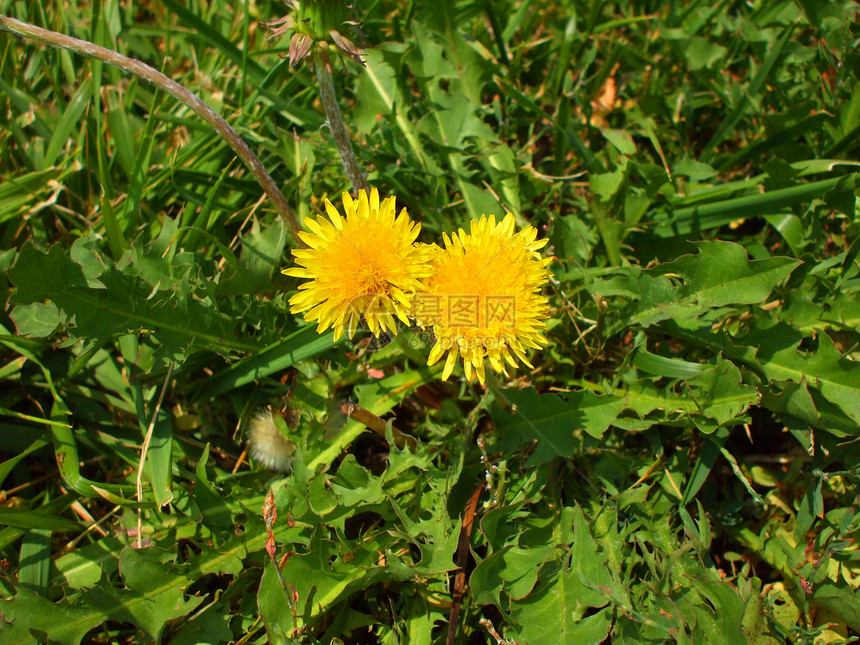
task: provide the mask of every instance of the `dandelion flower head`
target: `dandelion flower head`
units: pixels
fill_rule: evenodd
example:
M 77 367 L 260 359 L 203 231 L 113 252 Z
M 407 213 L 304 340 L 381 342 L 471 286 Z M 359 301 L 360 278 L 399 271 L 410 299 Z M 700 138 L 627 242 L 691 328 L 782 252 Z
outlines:
M 543 258 L 538 251 L 547 243 L 547 239 L 537 240 L 537 230 L 531 225 L 516 233 L 514 216 L 509 212 L 499 224 L 493 215 L 471 222 L 469 234 L 462 229 L 450 237 L 444 236 L 444 248 L 437 253 L 434 273 L 427 282 L 427 293 L 417 295 L 413 314 L 422 325 L 432 324 L 436 342 L 429 355 L 428 364 L 432 365 L 448 352 L 442 376 L 444 381 L 449 377 L 459 357 L 463 358 L 465 376 L 470 382 L 476 374 L 481 383 L 485 383 L 485 361 L 497 372 L 506 373 L 505 363 L 515 367 L 517 358 L 531 368 L 526 356 L 527 348 L 539 348 L 547 342 L 541 332 L 545 329 L 549 302 L 540 292 L 548 277 L 547 266 L 552 258 Z
M 345 191 L 342 196 L 344 216 L 326 199 L 325 206 L 328 217 L 305 218 L 305 222 L 311 233 L 299 233 L 308 248 L 292 250 L 297 267 L 284 270 L 284 274 L 304 279 L 297 294 L 290 299 L 291 313 L 303 313 L 305 320 L 318 322 L 317 330 L 320 334 L 331 326 L 334 330 L 334 340 L 339 339 L 345 332 L 351 339 L 363 316 L 372 333 L 377 337 L 386 330 L 396 332 L 395 317 L 407 324 L 413 294 L 422 288 L 422 279 L 430 274 L 427 246 L 413 244 L 420 231 L 420 225 L 411 221 L 405 208 L 396 215 L 394 196 L 380 201 L 377 189 L 361 191 L 355 200 Z

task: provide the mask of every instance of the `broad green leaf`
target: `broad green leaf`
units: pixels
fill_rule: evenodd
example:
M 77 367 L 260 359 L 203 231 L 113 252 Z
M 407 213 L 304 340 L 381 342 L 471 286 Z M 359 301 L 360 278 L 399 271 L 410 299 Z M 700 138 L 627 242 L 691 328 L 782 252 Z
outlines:
M 89 630 L 101 624 L 106 618 L 102 610 L 88 606 L 85 602 L 72 603 L 65 599 L 55 603 L 23 588 L 19 588 L 18 593 L 10 600 L 0 601 L 0 613 L 2 613 L 2 625 L 0 631 L 4 645 L 34 645 L 48 642 L 60 645 L 78 645 Z
M 573 511 L 573 521 L 574 539 L 571 551 L 570 568 L 576 575 L 582 585 L 587 588 L 577 592 L 577 602 L 592 607 L 601 607 L 606 603 L 606 599 L 601 591 L 597 591 L 602 587 L 607 589 L 612 583 L 610 575 L 601 555 L 602 549 L 598 549 L 598 544 L 592 537 L 590 527 L 580 506 L 576 506 Z
M 558 456 L 571 457 L 580 443 L 575 433 L 583 431 L 596 438 L 601 437 L 625 406 L 625 399 L 609 395 L 604 396 L 585 391 L 569 393 L 566 399 L 554 394 L 538 394 L 532 389 L 519 391 L 506 389 L 502 394 L 515 406 L 514 411 L 506 411 L 496 408 L 490 410 L 498 429 L 499 439 L 496 449 L 509 450 L 538 441 L 530 462 L 544 462 Z
M 551 576 L 548 572 L 549 567 L 543 567 L 537 587 L 526 598 L 512 606 L 511 617 L 517 626 L 515 633 L 517 640 L 526 643 L 557 643 L 561 645 L 597 645 L 606 639 L 613 622 L 613 607 L 607 607 L 589 616 L 583 615 L 590 606 L 580 600 L 583 594 L 591 597 L 592 592 L 582 584 L 575 569 L 563 570 Z M 607 604 L 604 599 L 599 606 Z
M 786 347 L 763 344 L 757 353 L 765 375 L 773 381 L 791 381 L 797 383 L 805 382 L 819 390 L 824 397 L 837 406 L 860 427 L 860 364 L 842 357 L 834 343 L 827 334 L 821 332 L 818 336 L 818 349 L 814 352 L 805 354 L 798 351 L 799 340 Z
M 402 111 L 404 106 L 401 92 L 398 83 L 398 76 L 393 68 L 386 60 L 386 46 L 380 48 L 374 48 L 366 52 L 364 58 L 364 68 L 358 82 L 358 94 L 361 99 L 353 115 L 355 125 L 361 134 L 368 134 L 376 127 L 378 118 L 388 116 L 395 116 Z M 411 125 L 407 131 L 411 132 Z
M 746 606 L 744 612 L 741 626 L 746 642 L 752 645 L 779 645 L 783 642 L 771 634 L 768 622 L 768 617 L 765 611 L 761 586 L 761 581 L 757 578 L 751 578 L 740 588 L 741 594 Z
M 698 406 L 700 414 L 715 421 L 719 425 L 727 424 L 759 401 L 759 396 L 754 387 L 744 384 L 740 370 L 730 361 L 719 359 L 714 367 L 686 381 L 687 388 L 686 397 Z
M 169 641 L 169 645 L 218 645 L 234 640 L 234 634 L 230 627 L 230 623 L 233 616 L 230 605 L 222 603 L 214 603 L 207 607 L 202 612 L 196 613 L 179 627 L 178 631 L 172 634 Z
M 645 271 L 640 279 L 641 296 L 639 302 L 631 308 L 628 324 L 647 326 L 671 318 L 678 320 L 696 318 L 709 309 L 733 305 L 748 305 L 765 301 L 774 288 L 789 276 L 800 262 L 790 258 L 778 257 L 761 260 L 749 260 L 743 247 L 728 241 L 700 242 L 698 255 L 683 256 L 673 262 Z
M 835 582 L 828 579 L 813 589 L 813 602 L 819 606 L 828 610 L 845 623 L 854 631 L 860 631 L 860 593 L 842 580 Z
M 219 296 L 270 291 L 273 289 L 272 278 L 274 271 L 281 264 L 286 242 L 286 227 L 279 219 L 265 230 L 261 230 L 259 223 L 254 219 L 250 233 L 242 238 L 242 249 L 236 273 L 227 280 L 218 285 L 216 292 Z
M 694 181 L 700 181 L 712 178 L 717 172 L 713 167 L 708 164 L 689 159 L 684 159 L 675 164 L 673 170 L 673 174 L 678 175 L 683 175 L 688 177 Z
M 335 495 L 339 503 L 348 508 L 356 506 L 360 503 L 367 504 L 375 504 L 381 502 L 384 498 L 384 476 L 372 476 L 368 470 L 356 462 L 355 455 L 348 454 L 339 465 L 336 475 L 330 483 L 331 490 Z
M 557 643 L 561 645 L 598 645 L 606 641 L 613 623 L 613 609 L 608 607 L 586 617 L 576 620 L 570 618 L 569 605 L 571 601 L 568 582 L 560 580 L 551 592 L 552 596 L 545 601 L 545 606 L 528 606 L 515 614 L 521 626 L 516 632 L 517 638 L 526 643 Z M 568 596 L 558 601 L 555 596 Z
M 359 95 L 362 99 L 355 114 L 355 123 L 360 132 L 369 132 L 375 125 L 378 115 L 393 116 L 395 123 L 409 146 L 419 166 L 424 167 L 429 166 L 436 168 L 426 153 L 413 123 L 408 117 L 408 111 L 398 84 L 398 76 L 396 72 L 386 60 L 386 46 L 365 51 L 365 65 L 359 83 Z
M 847 436 L 856 434 L 858 425 L 845 415 L 839 408 L 823 398 L 821 394 L 814 389 L 810 389 L 806 381 L 800 383 L 786 382 L 780 382 L 772 383 L 767 387 L 760 388 L 762 395 L 761 405 L 772 411 L 789 415 L 807 424 L 812 428 L 828 431 L 838 436 Z
M 297 616 L 298 608 L 293 606 L 294 601 L 290 594 L 289 588 L 281 584 L 276 565 L 268 559 L 265 564 L 257 595 L 257 605 L 260 616 L 264 622 L 270 643 L 274 645 L 284 645 L 295 642 L 289 637 L 302 623 Z M 324 583 L 324 578 L 320 574 L 319 581 Z
M 51 335 L 61 323 L 61 312 L 53 302 L 34 302 L 26 305 L 20 305 L 14 309 L 10 316 L 15 324 L 16 331 L 19 335 L 33 337 L 46 337 Z
M 102 576 L 103 572 L 115 571 L 119 560 L 119 554 L 124 544 L 119 538 L 112 536 L 107 536 L 97 541 L 81 546 L 58 557 L 54 563 L 58 572 L 58 576 L 63 582 L 73 589 L 80 589 L 89 588 L 97 584 Z
M 689 40 L 685 45 L 685 58 L 689 61 L 691 70 L 696 71 L 707 68 L 713 67 L 725 58 L 728 52 L 727 48 L 706 38 L 697 37 Z
M 506 610 L 509 602 L 500 600 L 503 592 L 513 600 L 522 600 L 531 592 L 537 582 L 538 576 L 542 566 L 555 551 L 554 544 L 536 548 L 524 548 L 513 545 L 508 545 L 481 561 L 471 574 L 469 580 L 469 587 L 475 598 L 475 602 L 482 604 L 494 604 L 501 610 Z
M 172 293 L 157 295 L 142 281 L 110 267 L 100 277 L 103 288 L 91 288 L 81 266 L 71 261 L 60 245 L 52 246 L 46 254 L 39 251 L 29 242 L 20 251 L 15 264 L 7 273 L 18 289 L 13 301 L 21 306 L 50 299 L 61 309 L 68 331 L 83 339 L 103 339 L 132 332 L 153 332 L 169 356 L 187 353 L 194 344 L 222 352 L 226 349 L 254 350 L 257 346 L 234 337 L 232 330 L 234 324 L 212 308 L 193 300 L 179 303 Z
M 195 580 L 185 576 L 190 570 L 186 567 L 177 567 L 172 564 L 174 556 L 155 547 L 140 549 L 126 547 L 120 555 L 119 566 L 126 589 L 101 586 L 94 587 L 83 595 L 93 607 L 103 607 L 105 613 L 112 620 L 132 623 L 140 629 L 147 640 L 158 640 L 167 622 L 175 618 L 186 615 L 202 603 L 204 597 L 196 596 L 186 599 L 185 589 Z

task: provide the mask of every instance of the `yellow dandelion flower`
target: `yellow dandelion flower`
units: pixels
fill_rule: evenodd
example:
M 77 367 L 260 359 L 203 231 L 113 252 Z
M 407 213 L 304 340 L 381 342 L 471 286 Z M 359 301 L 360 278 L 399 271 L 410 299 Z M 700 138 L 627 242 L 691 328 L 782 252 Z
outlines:
M 450 376 L 459 356 L 463 357 L 465 377 L 470 381 L 475 373 L 482 385 L 485 381 L 485 359 L 496 372 L 506 373 L 505 362 L 516 368 L 515 357 L 531 368 L 526 356 L 526 347 L 538 348 L 547 342 L 541 332 L 545 329 L 548 315 L 548 300 L 540 291 L 547 281 L 550 258 L 542 258 L 538 251 L 547 243 L 547 239 L 537 240 L 537 230 L 531 225 L 516 233 L 514 216 L 510 213 L 498 224 L 493 216 L 484 216 L 477 222 L 472 220 L 469 234 L 462 229 L 450 237 L 444 235 L 445 249 L 437 252 L 434 272 L 427 282 L 427 292 L 416 294 L 413 314 L 422 325 L 432 324 L 436 342 L 429 355 L 428 365 L 432 365 L 448 352 L 442 376 L 444 381 Z
M 345 217 L 326 199 L 325 206 L 329 218 L 306 218 L 305 223 L 312 233 L 300 232 L 301 238 L 310 248 L 292 250 L 297 266 L 283 271 L 286 275 L 306 279 L 299 287 L 299 292 L 290 299 L 291 313 L 303 313 L 306 321 L 318 321 L 317 331 L 321 333 L 330 327 L 334 327 L 334 339 L 338 340 L 345 332 L 351 339 L 362 317 L 375 337 L 386 330 L 396 332 L 395 316 L 407 324 L 413 294 L 422 288 L 421 279 L 430 274 L 426 246 L 413 244 L 420 231 L 420 225 L 411 221 L 405 208 L 396 216 L 394 196 L 380 201 L 377 189 L 370 192 L 361 191 L 355 200 L 345 191 L 342 196 Z

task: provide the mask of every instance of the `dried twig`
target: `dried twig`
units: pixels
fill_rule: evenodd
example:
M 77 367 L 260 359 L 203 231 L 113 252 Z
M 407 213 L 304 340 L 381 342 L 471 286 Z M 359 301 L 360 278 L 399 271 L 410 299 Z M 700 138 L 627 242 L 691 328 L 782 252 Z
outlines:
M 469 547 L 474 518 L 480 494 L 484 488 L 483 484 L 479 484 L 467 502 L 462 526 L 458 542 L 457 557 L 458 570 L 455 577 L 451 611 L 449 615 L 449 626 L 447 636 L 447 645 L 454 645 L 458 627 L 460 611 L 465 590 L 466 580 L 466 566 L 469 554 Z
M 349 401 L 344 401 L 341 405 L 341 412 L 350 418 L 364 425 L 369 429 L 379 434 L 385 439 L 386 433 L 387 422 L 365 409 Z M 406 445 L 412 450 L 416 449 L 418 444 L 416 440 L 412 437 L 391 426 L 392 435 L 398 448 L 403 449 Z

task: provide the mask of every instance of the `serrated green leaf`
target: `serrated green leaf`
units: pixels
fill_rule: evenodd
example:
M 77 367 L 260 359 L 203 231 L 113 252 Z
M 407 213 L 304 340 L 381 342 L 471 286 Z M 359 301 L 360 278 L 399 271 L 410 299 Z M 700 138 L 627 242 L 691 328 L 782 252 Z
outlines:
M 417 546 L 421 554 L 419 562 L 414 565 L 415 572 L 423 575 L 451 571 L 458 567 L 453 560 L 458 544 L 462 519 L 452 524 L 444 504 L 437 504 L 432 509 L 432 515 L 429 519 L 413 521 L 394 499 L 389 500 L 403 527 L 402 536 Z
M 379 556 L 370 543 L 346 552 L 340 552 L 337 544 L 323 537 L 318 531 L 309 543 L 307 554 L 292 554 L 287 560 L 282 570 L 283 581 L 296 592 L 298 600 L 296 607 L 297 619 L 294 623 L 289 606 L 291 600 L 287 597 L 271 561 L 267 561 L 257 598 L 261 614 L 266 622 L 268 633 L 289 634 L 292 629 L 313 622 L 322 614 L 329 611 L 340 601 L 354 591 L 367 588 L 382 580 L 399 578 L 392 570 L 378 563 Z
M 230 622 L 233 617 L 230 606 L 222 603 L 214 603 L 182 624 L 178 631 L 172 634 L 169 641 L 169 645 L 219 645 L 234 640 L 233 632 L 230 628 Z
M 766 388 L 760 388 L 762 393 L 762 405 L 768 409 L 780 413 L 785 413 L 807 424 L 813 428 L 830 432 L 838 436 L 848 436 L 857 433 L 857 425 L 836 406 L 827 401 L 817 391 L 808 389 L 807 382 L 803 381 L 799 383 L 785 382 L 772 383 Z
M 517 626 L 515 633 L 518 640 L 525 643 L 557 643 L 561 645 L 597 645 L 606 639 L 613 621 L 613 608 L 607 607 L 585 618 L 584 614 L 588 606 L 580 602 L 580 594 L 588 591 L 582 584 L 573 570 L 563 571 L 552 577 L 545 577 L 543 573 L 537 587 L 529 596 L 512 606 L 511 617 Z
M 384 477 L 375 477 L 365 468 L 357 463 L 354 455 L 348 453 L 339 466 L 337 472 L 330 485 L 332 491 L 338 499 L 339 503 L 346 507 L 353 507 L 359 503 L 370 504 L 378 503 L 384 499 L 384 493 L 383 489 Z
M 744 384 L 741 372 L 732 362 L 720 358 L 713 368 L 697 376 L 687 380 L 689 398 L 699 407 L 699 411 L 702 415 L 714 420 L 718 425 L 723 425 L 734 419 L 759 401 L 759 395 L 754 387 Z
M 559 456 L 568 457 L 573 455 L 578 444 L 574 434 L 581 430 L 596 438 L 601 437 L 625 406 L 625 399 L 609 395 L 604 396 L 585 391 L 569 393 L 566 400 L 555 394 L 538 394 L 532 389 L 519 391 L 506 389 L 503 394 L 516 408 L 511 412 L 494 408 L 490 412 L 496 422 L 499 433 L 497 449 L 506 450 L 513 449 L 524 443 L 529 444 L 537 439 L 537 445 L 531 458 L 531 462 L 544 462 Z
M 818 348 L 814 353 L 804 354 L 798 351 L 799 341 L 788 347 L 762 346 L 758 351 L 757 356 L 767 377 L 774 381 L 789 381 L 797 383 L 805 382 L 819 390 L 824 397 L 839 408 L 860 427 L 860 364 L 843 358 L 828 335 L 821 332 L 818 337 Z
M 709 366 L 697 376 L 677 382 L 666 388 L 659 388 L 648 379 L 630 383 L 625 390 L 616 391 L 616 395 L 624 397 L 626 409 L 633 412 L 643 423 L 638 424 L 645 427 L 657 422 L 686 424 L 693 423 L 704 432 L 710 433 L 736 419 L 752 406 L 759 402 L 760 396 L 755 388 L 744 383 L 742 373 L 732 362 L 719 358 L 716 365 Z M 626 428 L 637 425 L 628 414 L 615 420 L 614 425 Z M 663 414 L 648 417 L 658 411 Z
M 604 642 L 608 636 L 613 623 L 613 608 L 604 608 L 596 613 L 576 621 L 568 619 L 565 614 L 565 603 L 548 602 L 545 610 L 529 613 L 527 618 L 520 618 L 530 622 L 524 623 L 516 633 L 522 643 L 557 643 L 561 645 L 598 645 Z M 557 594 L 566 594 L 565 585 L 561 582 Z M 561 611 L 560 616 L 555 613 Z
M 140 628 L 147 640 L 158 640 L 167 621 L 186 615 L 202 603 L 204 598 L 197 596 L 186 599 L 184 590 L 194 581 L 185 575 L 188 569 L 183 570 L 170 564 L 174 556 L 155 547 L 140 549 L 126 547 L 120 555 L 119 566 L 126 588 L 122 589 L 100 586 L 87 591 L 84 596 L 93 607 L 105 607 L 105 613 L 113 620 L 129 622 Z
M 19 253 L 15 264 L 7 273 L 18 289 L 13 298 L 16 304 L 25 305 L 50 299 L 61 309 L 66 320 L 68 331 L 78 337 L 88 339 L 107 339 L 119 334 L 153 332 L 169 355 L 183 354 L 196 345 L 219 351 L 226 349 L 254 350 L 257 346 L 233 337 L 232 328 L 234 324 L 213 309 L 195 301 L 179 304 L 171 293 L 157 294 L 142 281 L 110 267 L 100 276 L 105 288 L 91 288 L 81 266 L 73 262 L 58 244 L 43 254 L 28 242 Z
M 89 630 L 101 624 L 106 618 L 103 612 L 84 603 L 72 603 L 65 599 L 55 603 L 51 602 L 32 592 L 21 588 L 13 599 L 6 601 L 0 601 L 0 613 L 2 617 L 0 628 L 4 645 L 34 645 L 45 642 L 56 643 L 60 645 L 78 645 Z
M 697 621 L 693 634 L 693 642 L 705 642 L 723 645 L 731 645 L 744 642 L 744 636 L 741 628 L 745 607 L 735 587 L 719 579 L 715 572 L 709 571 L 704 575 L 684 575 L 689 582 L 711 605 L 704 603 L 693 605 Z
M 522 600 L 531 592 L 537 582 L 542 565 L 554 554 L 555 546 L 550 544 L 542 547 L 526 548 L 513 545 L 509 545 L 482 560 L 470 575 L 469 586 L 478 604 L 494 604 L 501 610 L 506 610 L 508 603 L 503 603 L 500 598 L 502 592 L 514 600 Z
M 699 242 L 699 254 L 684 256 L 672 262 L 643 272 L 640 282 L 641 295 L 639 301 L 631 310 L 627 324 L 646 326 L 671 318 L 678 320 L 696 318 L 709 309 L 731 305 L 745 305 L 763 302 L 777 285 L 787 278 L 800 262 L 792 258 L 778 257 L 762 260 L 749 260 L 743 247 L 728 241 Z

